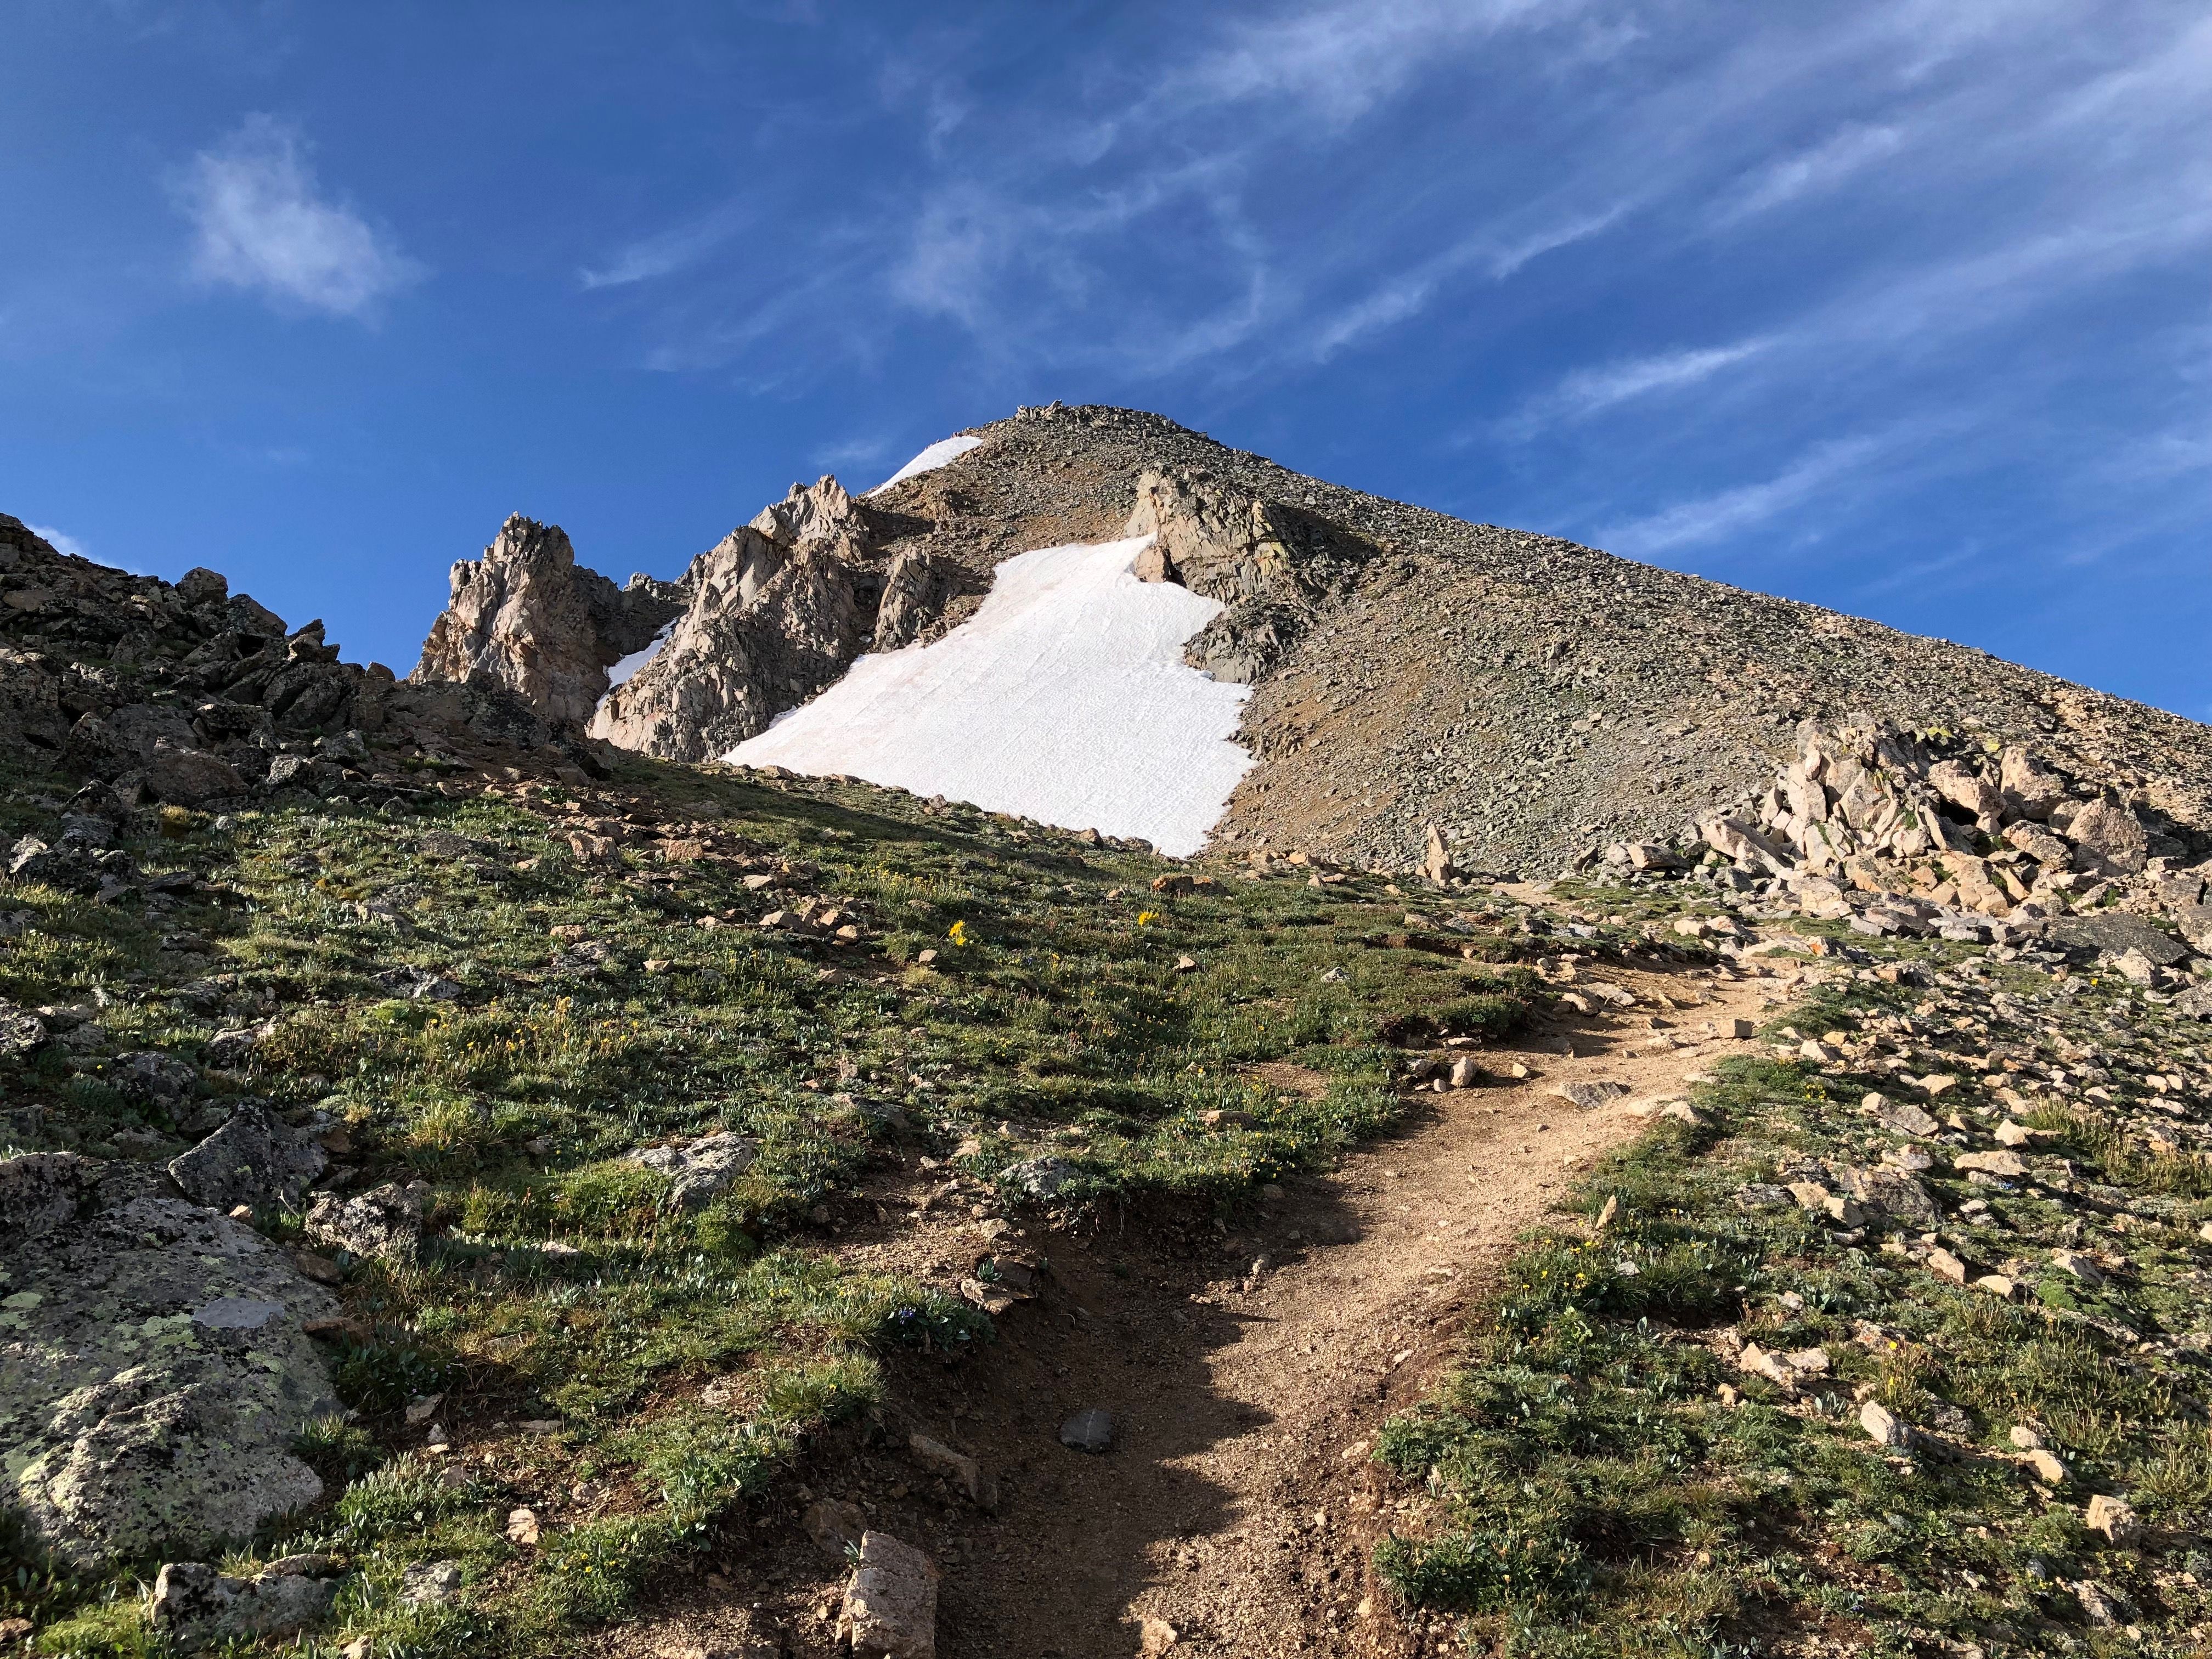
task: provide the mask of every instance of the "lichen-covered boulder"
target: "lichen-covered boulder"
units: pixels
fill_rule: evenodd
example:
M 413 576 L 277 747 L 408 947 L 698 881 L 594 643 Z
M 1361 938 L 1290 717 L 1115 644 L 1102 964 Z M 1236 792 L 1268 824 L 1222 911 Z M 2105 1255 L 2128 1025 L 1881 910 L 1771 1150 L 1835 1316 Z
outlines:
M 174 1056 L 156 1052 L 137 1052 L 118 1056 L 106 1080 L 133 1103 L 162 1112 L 173 1113 L 191 1098 L 198 1080 L 198 1073 L 190 1063 Z
M 304 1571 L 286 1571 L 295 1562 L 319 1566 L 327 1565 L 327 1557 L 302 1557 L 276 1564 L 270 1570 L 249 1578 L 228 1577 L 204 1562 L 173 1562 L 161 1568 L 149 1609 L 150 1621 L 179 1652 L 192 1652 L 216 1643 L 258 1636 L 281 1637 L 299 1632 L 325 1616 L 334 1598 L 334 1587 Z
M 388 1183 L 349 1199 L 330 1194 L 317 1201 L 306 1218 L 306 1231 L 310 1240 L 364 1258 L 379 1258 L 401 1262 L 413 1262 L 418 1253 L 428 1183 L 419 1182 L 404 1185 Z
M 336 1311 L 330 1294 L 306 1280 L 282 1249 L 221 1213 L 168 1194 L 157 1170 L 57 1152 L 0 1159 L 0 1491 L 56 1556 L 79 1570 L 164 1551 L 201 1553 L 319 1497 L 319 1479 L 289 1449 L 306 1425 L 339 1408 L 304 1324 Z
M 722 1132 L 699 1139 L 686 1146 L 646 1148 L 631 1154 L 632 1161 L 671 1176 L 670 1203 L 679 1207 L 698 1207 L 720 1194 L 758 1160 L 758 1141 L 734 1132 Z
M 258 1206 L 280 1200 L 297 1205 L 307 1185 L 327 1167 L 327 1155 L 313 1139 L 299 1135 L 258 1102 L 249 1101 L 238 1107 L 222 1127 L 167 1166 L 172 1177 L 192 1200 L 225 1212 L 239 1205 Z
M 2083 807 L 2070 818 L 2064 833 L 2076 848 L 2076 867 L 2093 873 L 2136 874 L 2146 868 L 2148 840 L 2141 821 L 2130 809 L 2100 799 Z

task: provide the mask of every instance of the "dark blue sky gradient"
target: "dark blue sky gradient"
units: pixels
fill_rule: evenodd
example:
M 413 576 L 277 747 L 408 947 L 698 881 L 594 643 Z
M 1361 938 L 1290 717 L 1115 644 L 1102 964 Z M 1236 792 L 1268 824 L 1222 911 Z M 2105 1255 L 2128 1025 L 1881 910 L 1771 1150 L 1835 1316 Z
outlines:
M 1529 527 L 1946 636 L 2203 719 L 2212 703 L 2212 16 L 2199 4 L 1884 0 L 1836 9 L 1533 0 L 1358 0 L 1307 4 L 407 4 L 24 0 L 1 17 L 0 506 L 107 561 L 170 576 L 206 562 L 298 622 L 321 614 L 351 655 L 409 667 L 454 558 L 474 556 L 511 509 L 562 523 L 596 568 L 669 574 L 794 480 L 830 470 L 860 489 L 948 431 L 1054 398 L 1148 406 L 1304 471 L 1473 518 Z

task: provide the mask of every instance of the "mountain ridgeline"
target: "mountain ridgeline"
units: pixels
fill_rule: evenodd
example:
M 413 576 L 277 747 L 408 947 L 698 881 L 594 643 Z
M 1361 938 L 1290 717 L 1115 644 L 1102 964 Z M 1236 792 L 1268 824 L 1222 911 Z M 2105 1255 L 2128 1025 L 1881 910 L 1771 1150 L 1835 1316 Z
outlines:
M 719 757 L 834 682 L 857 655 L 936 638 L 974 613 L 1000 561 L 1034 548 L 1151 534 L 1139 576 L 1182 583 L 1226 608 L 1185 650 L 1191 665 L 1251 689 L 1240 739 L 1258 761 L 1227 805 L 1213 844 L 1226 852 L 1301 848 L 1374 868 L 1414 868 L 1433 825 L 1454 860 L 1469 868 L 1550 872 L 1617 842 L 1686 838 L 1711 811 L 1746 809 L 1791 756 L 1800 725 L 1858 715 L 1904 730 L 1947 732 L 1987 752 L 2027 743 L 2051 763 L 2111 790 L 2160 835 L 2212 830 L 2212 733 L 2203 726 L 1941 641 L 1626 560 L 1542 535 L 1468 522 L 1311 479 L 1147 413 L 1054 404 L 972 430 L 976 444 L 945 464 L 856 499 L 828 477 L 763 509 L 666 584 L 636 576 L 623 591 L 577 565 L 559 531 L 514 519 L 481 560 L 454 566 L 453 604 L 434 627 L 414 683 L 488 682 L 516 693 L 550 724 L 646 754 L 694 762 Z M 645 664 L 613 685 L 606 671 L 640 649 L 657 626 L 667 632 Z

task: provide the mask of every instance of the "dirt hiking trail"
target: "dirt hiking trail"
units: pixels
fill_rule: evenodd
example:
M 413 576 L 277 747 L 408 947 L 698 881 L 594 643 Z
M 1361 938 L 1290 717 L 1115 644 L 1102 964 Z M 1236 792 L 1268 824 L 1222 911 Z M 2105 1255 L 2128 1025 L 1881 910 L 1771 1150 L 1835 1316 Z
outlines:
M 1658 973 L 1607 966 L 1583 977 L 1632 992 L 1635 1006 L 1550 1024 L 1477 1052 L 1492 1078 L 1524 1066 L 1526 1079 L 1414 1096 L 1399 1133 L 1346 1158 L 1338 1171 L 1288 1182 L 1241 1231 L 1224 1236 L 1200 1218 L 1178 1229 L 1108 1216 L 1096 1235 L 1000 1238 L 1050 1257 L 1042 1293 L 1004 1314 L 996 1345 L 954 1365 L 920 1358 L 895 1364 L 885 1407 L 872 1434 L 812 1449 L 780 1513 L 768 1502 L 754 1519 L 757 1545 L 598 1644 L 596 1653 L 741 1659 L 830 1655 L 842 1565 L 806 1540 L 798 1520 L 818 1499 L 860 1504 L 875 1526 L 930 1552 L 942 1566 L 936 1644 L 939 1659 L 1120 1659 L 1170 1651 L 1180 1659 L 1257 1659 L 1284 1653 L 1407 1656 L 1443 1651 L 1449 1622 L 1408 1627 L 1371 1569 L 1373 1545 L 1391 1528 L 1390 1500 L 1367 1456 L 1380 1424 L 1418 1399 L 1452 1360 L 1468 1314 L 1522 1231 L 1537 1224 L 1594 1158 L 1638 1132 L 1693 1073 L 1752 1045 L 1730 1033 L 1776 1000 L 1777 981 L 1703 969 Z M 846 1250 L 858 1262 L 942 1276 L 994 1247 L 966 1217 L 891 1218 L 879 1234 Z M 978 1459 L 1000 1488 L 995 1514 L 959 1495 L 908 1449 L 917 1432 Z M 1113 1413 L 1114 1446 L 1094 1456 L 1060 1445 L 1060 1425 L 1091 1406 Z M 1584 1110 L 1553 1091 L 1575 1082 L 1622 1085 L 1610 1103 Z M 1277 1066 L 1266 1074 L 1278 1087 L 1318 1086 L 1319 1074 Z

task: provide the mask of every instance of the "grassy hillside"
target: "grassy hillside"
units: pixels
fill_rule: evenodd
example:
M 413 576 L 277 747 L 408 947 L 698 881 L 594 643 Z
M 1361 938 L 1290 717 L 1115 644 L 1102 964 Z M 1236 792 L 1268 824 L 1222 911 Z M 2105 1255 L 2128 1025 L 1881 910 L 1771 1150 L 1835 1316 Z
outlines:
M 2197 1025 L 2125 977 L 1972 946 L 1869 941 L 1832 926 L 1800 925 L 1833 955 L 1812 997 L 1773 1024 L 1774 1058 L 1725 1064 L 1693 1097 L 1699 1123 L 1665 1122 L 1594 1176 L 1519 1255 L 1469 1340 L 1464 1364 L 1427 1406 L 1392 1423 L 1379 1451 L 1408 1501 L 1381 1565 L 1410 1607 L 1445 1614 L 1473 1645 L 1528 1655 L 2200 1653 L 2212 1625 L 2212 1442 L 2206 1407 L 2212 1183 L 2199 1120 L 2212 1085 Z M 1925 1136 L 1900 1133 L 1866 1107 L 1869 1094 L 1920 1103 L 1938 1120 Z M 2136 1524 L 2095 1528 L 2099 1498 L 2124 1499 Z M 1868 1407 L 1888 1412 L 1903 1433 L 1878 1443 Z M 1887 1204 L 1847 1201 L 1870 1174 Z
M 6 1082 L 19 1145 L 164 1161 L 228 1096 L 258 1095 L 321 1132 L 351 1190 L 419 1179 L 430 1188 L 422 1259 L 338 1264 L 348 1325 L 329 1334 L 330 1359 L 351 1419 L 323 1425 L 306 1448 L 332 1498 L 231 1564 L 324 1550 L 352 1562 L 328 1644 L 367 1633 L 423 1652 L 532 1652 L 618 1610 L 651 1574 L 710 1544 L 807 1433 L 872 1407 L 887 1349 L 957 1350 L 992 1340 L 990 1321 L 951 1290 L 842 1266 L 835 1243 L 902 1182 L 945 1182 L 979 1212 L 1152 1203 L 1218 1209 L 1392 1121 L 1390 1035 L 1507 1030 L 1530 1006 L 1526 971 L 1401 947 L 1404 904 L 1363 878 L 1152 882 L 1166 866 L 1031 827 L 860 787 L 754 782 L 641 763 L 588 799 L 556 787 L 483 793 L 420 812 L 289 808 L 212 818 L 173 810 L 140 816 L 127 849 L 181 890 L 156 915 L 17 884 L 23 931 L 0 945 L 0 998 L 82 1012 L 93 1042 L 47 1047 Z M 146 1643 L 131 1572 L 98 1583 L 53 1577 L 27 1558 L 0 1587 L 0 1613 L 36 1617 L 41 1651 L 133 1652 Z M 634 1150 L 725 1131 L 753 1138 L 758 1161 L 710 1201 L 687 1206 Z M 244 1063 L 204 1069 L 198 1099 L 168 1110 L 137 1103 L 114 1079 L 118 1055 L 143 1050 L 228 1060 L 219 1031 L 252 1033 Z M 399 1603 L 409 1563 L 460 1561 L 471 1594 L 445 1607 Z M 7 830 L 51 832 L 52 806 L 26 784 L 8 798 Z M 1312 1068 L 1327 1088 L 1284 1094 L 1245 1074 L 1269 1060 Z M 507 1541 L 508 1510 L 526 1503 L 549 1511 L 538 1546 Z M 296 1242 L 299 1216 L 271 1208 L 256 1224 Z M 1510 939 L 1475 934 L 1476 956 L 1510 958 Z M 812 932 L 762 923 L 835 908 Z

